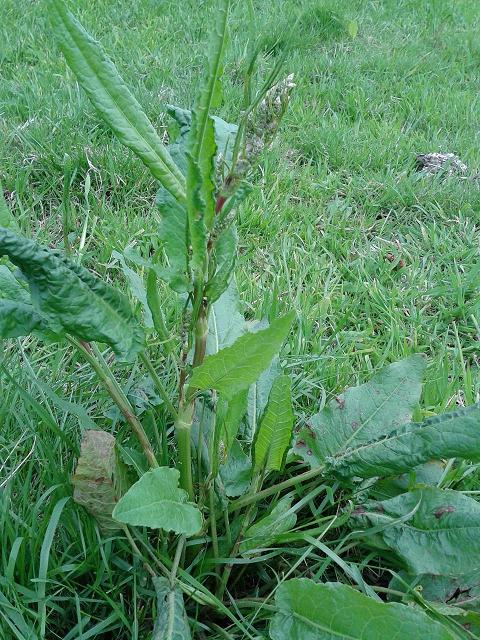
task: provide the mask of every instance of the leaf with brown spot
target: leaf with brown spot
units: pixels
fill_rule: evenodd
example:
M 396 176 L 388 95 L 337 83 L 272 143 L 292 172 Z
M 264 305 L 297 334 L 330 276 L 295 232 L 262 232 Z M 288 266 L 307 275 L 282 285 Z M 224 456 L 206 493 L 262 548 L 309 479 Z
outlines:
M 355 529 L 366 529 L 365 539 L 368 544 L 370 537 L 368 531 L 371 527 L 378 527 L 376 534 L 389 549 L 393 551 L 410 574 L 429 574 L 449 576 L 457 576 L 476 571 L 480 573 L 480 503 L 461 492 L 428 487 L 411 491 L 382 502 L 369 502 L 363 505 L 363 512 L 357 508 L 350 516 Z
M 122 526 L 112 518 L 113 509 L 120 498 L 129 487 L 126 468 L 119 459 L 117 451 L 115 438 L 107 432 L 99 430 L 86 430 L 83 435 L 81 446 L 81 453 L 72 480 L 74 488 L 74 500 L 85 508 L 97 521 L 102 532 L 109 533 L 119 530 Z

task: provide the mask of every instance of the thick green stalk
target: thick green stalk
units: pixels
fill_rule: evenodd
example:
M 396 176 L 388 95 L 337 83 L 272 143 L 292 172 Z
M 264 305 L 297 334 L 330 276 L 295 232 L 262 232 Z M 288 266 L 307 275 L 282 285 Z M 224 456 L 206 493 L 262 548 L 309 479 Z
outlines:
M 191 430 L 195 407 L 195 400 L 192 390 L 187 389 L 185 395 L 182 387 L 180 390 L 180 404 L 175 425 L 175 429 L 177 437 L 180 471 L 180 486 L 189 493 L 190 499 L 194 499 L 192 471 L 191 436 Z M 195 328 L 195 334 L 193 364 L 194 367 L 201 364 L 205 356 L 208 327 L 205 308 L 201 305 Z
M 101 363 L 94 355 L 89 344 L 81 341 L 77 341 L 74 337 L 68 337 L 69 341 L 80 351 L 91 366 L 95 372 L 112 399 L 121 411 L 139 441 L 145 456 L 150 467 L 155 468 L 159 466 L 157 461 L 151 444 L 141 424 L 136 416 L 130 403 L 103 358 Z
M 188 400 L 180 405 L 177 418 L 175 424 L 175 430 L 177 439 L 178 451 L 178 458 L 180 474 L 180 486 L 188 493 L 190 500 L 194 500 L 194 494 L 192 472 L 191 437 L 191 430 L 195 405 L 194 400 Z

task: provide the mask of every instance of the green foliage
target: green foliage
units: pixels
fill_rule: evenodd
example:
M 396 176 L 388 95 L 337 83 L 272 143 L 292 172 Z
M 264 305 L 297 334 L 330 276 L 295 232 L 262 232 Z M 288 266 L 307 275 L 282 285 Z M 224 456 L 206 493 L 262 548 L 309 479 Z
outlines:
M 190 388 L 202 390 L 214 389 L 229 399 L 243 390 L 248 388 L 268 366 L 272 359 L 279 351 L 290 330 L 294 317 L 294 313 L 290 313 L 274 321 L 269 327 L 254 333 L 249 333 L 238 338 L 230 347 L 226 347 L 215 354 L 207 357 L 202 365 L 196 368 L 190 380 Z
M 97 521 L 103 534 L 109 534 L 118 530 L 122 527 L 112 517 L 113 509 L 121 497 L 127 490 L 129 485 L 126 468 L 119 459 L 115 437 L 106 432 L 98 430 L 86 430 L 82 436 L 81 453 L 72 480 L 74 491 L 73 497 L 76 502 L 84 507 Z
M 215 302 L 222 295 L 229 285 L 235 265 L 237 253 L 237 244 L 238 240 L 237 235 L 236 228 L 231 226 L 219 236 L 215 246 L 214 258 L 215 262 L 215 271 L 207 283 L 205 289 L 205 295 L 210 302 Z
M 345 451 L 349 451 L 385 436 L 411 420 L 413 411 L 419 402 L 422 386 L 422 380 L 426 364 L 423 356 L 417 355 L 388 366 L 376 375 L 368 383 L 348 389 L 345 393 L 337 396 L 319 413 L 310 418 L 307 427 L 300 432 L 296 445 L 296 450 L 311 466 L 322 464 L 328 456 L 336 456 Z
M 407 638 L 414 640 L 428 638 L 439 640 L 452 640 L 456 637 L 445 627 L 430 618 L 422 610 L 417 610 L 394 603 L 386 604 L 374 600 L 345 585 L 337 583 L 316 584 L 308 579 L 293 579 L 281 584 L 276 593 L 276 605 L 279 611 L 274 616 L 270 629 L 271 640 L 383 640 L 388 636 Z
M 202 526 L 202 516 L 196 506 L 188 502 L 188 497 L 185 491 L 178 487 L 179 473 L 176 469 L 161 467 L 144 474 L 126 493 L 120 500 L 113 511 L 113 518 L 119 522 L 136 526 L 145 526 L 156 529 L 161 529 L 189 536 L 199 533 Z
M 48 188 L 42 184 L 43 157 L 55 145 L 35 140 L 35 154 L 21 156 L 21 170 L 9 186 L 22 228 L 32 228 L 38 206 L 42 207 L 40 234 L 57 236 L 58 208 L 67 258 L 15 234 L 11 209 L 0 198 L 0 248 L 21 270 L 0 263 L 0 336 L 16 337 L 32 333 L 44 341 L 54 328 L 69 340 L 61 349 L 29 339 L 6 342 L 0 365 L 0 501 L 0 526 L 7 540 L 0 552 L 0 619 L 16 637 L 149 637 L 152 585 L 158 594 L 153 638 L 178 640 L 192 636 L 266 638 L 271 619 L 271 638 L 373 638 L 399 634 L 406 637 L 471 638 L 479 631 L 477 501 L 451 489 L 472 481 L 479 456 L 478 405 L 415 423 L 457 401 L 472 405 L 478 393 L 474 371 L 477 266 L 464 275 L 441 244 L 430 262 L 411 239 L 416 233 L 435 246 L 437 231 L 398 224 L 412 207 L 416 224 L 436 189 L 389 158 L 387 141 L 400 148 L 395 116 L 382 131 L 381 99 L 354 90 L 338 81 L 340 50 L 331 75 L 305 67 L 298 91 L 313 91 L 309 99 L 295 101 L 283 147 L 271 146 L 294 82 L 279 77 L 293 39 L 327 61 L 323 40 L 341 39 L 350 59 L 372 37 L 355 38 L 370 29 L 358 14 L 352 19 L 327 7 L 299 6 L 285 0 L 285 29 L 271 29 L 271 47 L 257 30 L 258 3 L 247 2 L 248 36 L 225 67 L 223 57 L 228 26 L 238 27 L 242 11 L 228 20 L 229 0 L 211 9 L 216 31 L 210 39 L 206 77 L 193 111 L 167 106 L 180 134 L 167 148 L 107 57 L 59 0 L 47 0 L 55 34 L 71 68 L 107 126 L 94 129 L 109 151 L 102 157 L 93 139 L 77 153 L 74 135 L 66 159 L 52 151 Z M 136 83 L 183 92 L 178 80 L 199 69 L 196 62 L 167 69 L 168 48 L 178 31 L 162 10 L 162 23 L 148 56 L 148 70 Z M 101 533 L 64 498 L 49 500 L 52 493 L 65 485 L 79 429 L 105 425 L 112 432 L 86 431 L 74 480 L 74 497 L 99 521 Z M 141 159 L 159 183 L 157 210 L 147 211 L 139 188 L 151 190 L 151 178 L 127 165 L 108 129 Z M 381 142 L 383 166 L 375 177 L 362 171 L 376 154 L 364 145 L 359 176 L 349 158 L 357 153 L 359 133 Z M 137 303 L 133 313 L 125 296 L 79 265 L 83 262 L 108 281 L 104 267 L 112 255 Z M 11 138 L 22 150 L 37 122 L 19 109 Z M 433 360 L 422 395 L 424 358 L 416 354 L 378 371 L 383 363 L 431 346 L 445 361 Z M 330 108 L 308 124 L 302 106 L 319 100 L 319 77 Z M 141 3 L 125 16 L 118 5 L 123 25 L 137 18 L 143 34 L 153 14 Z M 196 7 L 185 24 L 203 35 L 211 14 Z M 454 319 L 454 340 L 435 302 L 448 293 L 454 301 L 446 316 Z M 3 423 L 17 413 L 22 435 L 16 443 L 3 434 Z M 128 491 L 116 448 L 140 478 Z M 224 113 L 237 111 L 240 127 L 211 114 L 229 94 Z M 284 307 L 302 309 L 302 317 L 282 352 L 294 315 L 280 317 Z M 400 77 L 422 75 L 429 56 L 420 56 Z M 32 512 L 17 513 L 17 504 L 29 504 L 37 483 L 43 490 Z M 246 299 L 247 322 L 236 293 L 233 271 L 239 266 L 238 285 Z M 38 67 L 26 46 L 21 49 L 34 82 Z M 400 118 L 403 139 L 424 121 L 424 104 L 414 128 Z M 294 419 L 302 427 L 292 451 L 288 451 Z M 338 393 L 354 379 L 363 380 L 376 370 L 369 383 Z M 364 105 L 375 112 L 375 131 L 368 131 Z M 336 131 L 343 124 L 349 148 L 346 155 Z M 232 71 L 232 83 L 220 85 L 224 67 Z M 449 195 L 443 200 L 447 212 L 459 202 Z M 63 110 L 56 133 L 70 126 Z M 465 244 L 476 231 L 469 215 Z M 119 367 L 109 349 L 132 365 Z M 428 290 L 436 267 L 442 281 Z M 247 237 L 239 248 L 236 222 Z M 42 472 L 52 478 L 51 489 L 43 486 Z M 435 196 L 429 206 L 442 219 Z M 285 580 L 309 574 L 314 580 Z M 460 188 L 475 195 L 465 179 Z M 50 458 L 62 462 L 45 470 Z M 466 254 L 477 256 L 473 242 Z M 242 204 L 253 190 L 250 207 Z M 418 11 L 431 9 L 421 0 Z M 450 20 L 443 9 L 438 20 Z
M 173 588 L 167 579 L 162 577 L 156 577 L 153 581 L 157 598 L 157 616 L 153 633 L 152 640 L 191 640 L 191 635 L 189 625 L 185 610 L 182 592 L 177 588 Z
M 259 426 L 254 448 L 255 469 L 277 470 L 281 469 L 285 453 L 291 439 L 294 417 L 292 408 L 291 389 L 291 381 L 288 376 L 283 375 L 276 378 L 272 386 L 265 412 Z
M 249 456 L 245 452 L 239 442 L 235 439 L 230 446 L 226 462 L 219 467 L 219 472 L 227 497 L 235 497 L 243 495 L 248 489 L 251 483 L 252 471 L 252 462 Z
M 230 398 L 228 401 L 222 397 L 218 398 L 216 409 L 216 428 L 218 432 L 218 440 L 222 443 L 224 451 L 226 457 L 236 437 L 242 420 L 246 412 L 247 398 L 247 394 L 245 390 Z
M 371 527 L 379 528 L 377 535 L 381 540 L 402 562 L 411 574 L 428 574 L 460 576 L 470 571 L 480 571 L 480 503 L 473 499 L 457 491 L 428 487 L 407 492 L 387 501 L 368 503 L 358 508 L 352 518 L 354 526 Z
M 160 270 L 156 267 L 155 271 L 175 292 L 182 293 L 188 291 L 190 287 L 188 269 L 187 228 L 187 218 L 185 209 L 165 190 L 161 190 L 157 194 L 156 202 L 161 216 L 161 221 L 158 228 L 158 235 L 164 250 L 168 266 Z
M 1 182 L 0 183 L 0 227 L 7 228 L 15 231 L 19 230 L 16 222 L 5 199 Z
M 240 545 L 240 553 L 245 554 L 259 547 L 267 547 L 276 543 L 277 536 L 285 532 L 293 531 L 297 520 L 295 512 L 291 509 L 292 497 L 287 495 L 278 502 L 269 514 L 259 520 L 247 529 L 244 539 Z
M 0 228 L 0 255 L 6 255 L 12 263 L 19 267 L 29 284 L 34 309 L 42 314 L 46 319 L 50 328 L 56 332 L 65 331 L 82 340 L 103 342 L 110 345 L 120 359 L 130 360 L 144 347 L 144 333 L 135 320 L 128 301 L 119 291 L 108 285 L 81 266 L 57 252 L 41 246 L 6 229 Z
M 343 453 L 328 459 L 328 464 L 334 473 L 342 477 L 358 476 L 364 478 L 393 475 L 408 472 L 413 468 L 431 459 L 460 457 L 480 461 L 480 434 L 478 428 L 480 413 L 480 405 L 475 405 L 465 409 L 461 409 L 428 419 L 418 424 L 413 423 L 404 425 L 397 430 L 374 441 L 356 445 Z
M 10 300 L 0 299 L 0 338 L 11 338 L 25 336 L 36 331 L 41 331 L 47 329 L 47 324 L 42 316 L 35 311 L 32 306 L 21 302 L 17 302 Z
M 132 150 L 149 169 L 154 177 L 178 200 L 184 200 L 184 178 L 138 103 L 124 83 L 112 63 L 98 44 L 94 41 L 66 8 L 61 0 L 49 0 L 49 13 L 56 38 L 64 56 L 79 82 L 104 120 L 110 126 L 121 142 Z

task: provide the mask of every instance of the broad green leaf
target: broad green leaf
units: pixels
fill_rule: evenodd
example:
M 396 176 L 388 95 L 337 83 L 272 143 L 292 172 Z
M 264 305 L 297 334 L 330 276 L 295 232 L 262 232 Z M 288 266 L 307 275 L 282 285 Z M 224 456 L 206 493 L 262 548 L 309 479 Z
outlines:
M 14 231 L 18 231 L 18 226 L 15 220 L 5 199 L 3 189 L 1 182 L 0 183 L 0 227 L 8 228 Z
M 176 165 L 141 107 L 124 83 L 113 64 L 100 46 L 85 30 L 66 8 L 61 0 L 49 0 L 49 12 L 55 36 L 68 64 L 100 115 L 112 129 L 120 141 L 134 152 L 148 168 L 152 174 L 178 201 L 185 200 L 185 183 L 183 175 Z
M 208 321 L 209 327 L 209 332 L 207 338 L 207 343 L 206 354 L 211 355 L 216 353 L 222 349 L 233 344 L 235 340 L 246 332 L 246 323 L 243 315 L 240 309 L 240 304 L 237 291 L 235 284 L 231 282 L 227 289 L 211 307 Z
M 43 317 L 38 313 L 34 309 L 31 305 L 0 298 L 0 339 L 21 337 L 29 335 L 35 331 L 43 331 L 48 329 L 48 325 Z
M 217 150 L 215 139 L 214 121 L 210 116 L 207 121 L 207 126 L 205 131 L 205 135 L 202 152 L 198 161 L 198 165 L 201 177 L 201 200 L 204 206 L 203 215 L 205 226 L 209 230 L 212 226 L 213 220 L 215 213 L 215 193 L 216 189 L 215 178 L 215 173 L 216 165 L 215 161 Z M 193 122 L 195 122 L 196 116 L 196 110 L 193 115 Z
M 152 640 L 191 640 L 191 633 L 184 605 L 183 594 L 179 588 L 172 588 L 168 579 L 164 577 L 155 577 L 153 580 L 157 598 L 157 615 Z
M 169 337 L 168 329 L 167 329 L 161 303 L 160 294 L 157 281 L 157 276 L 154 270 L 150 268 L 147 275 L 146 290 L 147 301 L 152 317 L 154 327 L 158 335 L 162 341 L 167 341 Z
M 277 536 L 290 531 L 295 527 L 297 519 L 295 512 L 291 511 L 292 496 L 287 495 L 280 500 L 275 506 L 270 514 L 261 519 L 247 529 L 245 533 L 244 539 L 241 543 L 239 550 L 242 555 L 253 549 L 272 546 L 275 543 Z
M 235 265 L 237 252 L 237 232 L 233 225 L 219 236 L 214 248 L 215 272 L 206 285 L 205 296 L 210 302 L 216 302 L 228 287 Z
M 164 191 L 157 192 L 156 203 L 161 216 L 158 232 L 168 264 L 166 268 L 156 268 L 157 275 L 165 281 L 176 292 L 183 293 L 191 289 L 188 274 L 187 212 L 184 207 L 177 202 L 171 195 Z
M 405 565 L 410 573 L 446 575 L 457 576 L 475 570 L 480 571 L 480 503 L 460 492 L 429 487 L 412 491 L 382 502 L 367 503 L 354 511 L 352 518 L 354 526 L 369 527 L 384 527 L 378 534 L 386 546 L 395 552 Z M 403 518 L 412 514 L 407 520 Z
M 224 486 L 225 492 L 228 497 L 237 497 L 245 494 L 250 485 L 252 474 L 252 462 L 250 458 L 244 451 L 238 440 L 234 439 L 227 460 L 225 464 L 220 465 L 219 469 L 221 478 Z
M 144 335 L 134 317 L 128 300 L 117 290 L 104 283 L 86 269 L 56 251 L 41 246 L 6 229 L 0 228 L 0 255 L 7 255 L 13 264 L 19 267 L 29 283 L 33 307 L 45 317 L 53 331 L 59 332 L 63 329 L 82 340 L 103 342 L 111 346 L 117 356 L 125 360 L 129 360 L 144 347 Z
M 310 580 L 301 578 L 287 581 L 280 585 L 276 593 L 276 605 L 279 611 L 274 615 L 270 628 L 270 637 L 274 640 L 384 640 L 388 638 L 403 640 L 455 640 L 455 635 L 438 622 L 429 618 L 423 611 L 396 603 L 387 604 L 376 601 L 348 586 L 340 583 L 317 584 Z
M 128 489 L 128 485 L 126 468 L 119 459 L 116 447 L 115 438 L 107 432 L 98 430 L 86 430 L 82 436 L 81 453 L 72 480 L 74 491 L 73 497 L 76 502 L 84 507 L 97 521 L 102 532 L 110 533 L 122 528 L 112 517 L 113 509 L 124 492 Z
M 285 375 L 280 375 L 273 383 L 266 409 L 261 421 L 254 446 L 255 469 L 277 470 L 281 469 L 285 452 L 290 443 L 294 419 L 291 395 L 291 379 Z
M 347 390 L 329 403 L 322 411 L 311 418 L 306 428 L 302 429 L 296 441 L 295 451 L 300 455 L 312 466 L 321 465 L 327 457 L 387 435 L 399 427 L 411 420 L 413 410 L 418 404 L 422 388 L 422 379 L 425 366 L 424 358 L 420 355 L 415 355 L 390 365 L 378 373 L 367 383 Z
M 217 353 L 206 357 L 202 365 L 195 368 L 189 383 L 191 388 L 200 390 L 213 389 L 224 395 L 228 400 L 243 390 L 248 388 L 268 366 L 272 359 L 279 351 L 288 334 L 294 318 L 294 312 L 290 313 L 272 322 L 268 328 L 241 336 L 230 346 L 223 349 Z
M 216 8 L 216 17 L 215 30 L 210 39 L 211 45 L 208 60 L 208 70 L 207 77 L 192 115 L 192 118 L 187 157 L 187 205 L 190 241 L 192 248 L 192 267 L 197 283 L 200 282 L 205 261 L 207 231 L 212 228 L 215 212 L 215 159 L 217 151 L 214 120 L 209 116 L 215 99 L 216 88 L 222 67 L 222 63 L 227 37 L 227 23 L 230 0 L 222 0 Z
M 121 268 L 129 285 L 132 294 L 140 303 L 143 310 L 143 317 L 145 325 L 149 328 L 153 328 L 153 319 L 147 300 L 147 296 L 145 286 L 143 280 L 139 274 L 127 265 L 125 258 L 122 254 L 114 250 L 111 255 L 120 262 Z
M 38 338 L 47 342 L 60 342 L 64 336 L 60 333 L 55 333 L 44 316 L 33 307 L 27 285 L 15 277 L 14 273 L 5 265 L 0 265 L 0 338 L 10 338 L 26 336 L 32 333 Z
M 13 301 L 21 302 L 25 304 L 31 304 L 30 296 L 26 287 L 17 279 L 12 271 L 5 265 L 0 265 L 0 298 L 7 299 Z
M 145 526 L 156 529 L 160 529 L 190 536 L 199 532 L 202 525 L 202 516 L 195 504 L 188 502 L 188 493 L 178 486 L 180 474 L 178 470 L 165 467 L 159 467 L 144 474 L 140 480 L 134 484 L 122 498 L 114 509 L 113 516 L 117 521 L 135 526 Z
M 413 423 L 401 426 L 398 430 L 380 439 L 365 443 L 354 443 L 351 449 L 327 459 L 328 466 L 333 473 L 342 477 L 350 477 L 357 476 L 363 478 L 395 475 L 407 472 L 423 463 L 434 459 L 458 457 L 476 461 L 480 460 L 480 405 L 475 405 L 461 409 L 428 419 L 421 423 Z

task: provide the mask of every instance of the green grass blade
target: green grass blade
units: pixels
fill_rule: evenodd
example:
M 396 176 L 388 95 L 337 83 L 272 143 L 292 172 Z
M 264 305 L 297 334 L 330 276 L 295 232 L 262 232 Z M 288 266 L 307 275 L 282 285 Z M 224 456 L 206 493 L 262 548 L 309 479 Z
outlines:
M 70 498 L 68 495 L 58 501 L 53 510 L 45 535 L 42 545 L 40 555 L 40 560 L 38 578 L 39 583 L 38 588 L 38 613 L 40 620 L 40 637 L 44 639 L 46 628 L 46 590 L 47 574 L 51 548 L 56 529 L 58 525 L 61 514 L 65 505 Z
M 178 200 L 184 200 L 185 196 L 183 176 L 160 139 L 153 126 L 139 104 L 124 83 L 113 64 L 96 41 L 90 36 L 67 9 L 61 0 L 49 0 L 51 22 L 60 47 L 70 67 L 97 110 L 123 144 L 131 149 L 149 169 L 154 177 Z

